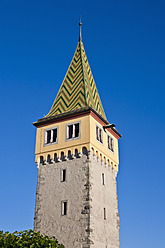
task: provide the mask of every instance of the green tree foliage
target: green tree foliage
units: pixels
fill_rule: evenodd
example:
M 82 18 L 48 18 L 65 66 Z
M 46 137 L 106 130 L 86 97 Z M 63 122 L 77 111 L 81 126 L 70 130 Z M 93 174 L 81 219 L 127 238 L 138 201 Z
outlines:
M 5 248 L 17 248 L 21 247 L 26 248 L 64 248 L 64 245 L 58 243 L 57 239 L 54 237 L 50 237 L 42 235 L 38 232 L 34 232 L 34 231 L 30 229 L 31 230 L 27 230 L 19 232 L 16 231 L 13 233 L 6 232 L 0 231 L 0 247 Z

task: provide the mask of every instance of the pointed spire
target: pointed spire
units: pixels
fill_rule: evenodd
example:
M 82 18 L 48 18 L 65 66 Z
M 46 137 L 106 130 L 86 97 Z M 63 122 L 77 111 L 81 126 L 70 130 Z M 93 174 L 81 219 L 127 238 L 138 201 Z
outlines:
M 60 114 L 78 109 L 89 107 L 95 110 L 101 116 L 106 120 L 106 118 L 99 94 L 97 90 L 96 86 L 87 58 L 83 45 L 81 41 L 81 35 L 74 55 L 70 65 L 61 86 L 54 102 L 50 111 L 45 118 L 51 117 Z
M 76 50 L 70 65 L 61 86 L 53 104 L 49 113 L 44 118 L 55 116 L 60 114 L 78 109 L 89 107 L 95 110 L 101 116 L 106 120 L 106 118 L 99 94 L 96 87 L 94 80 L 87 58 L 83 45 L 82 41 L 81 32 L 81 25 L 82 27 L 81 19 L 81 15 L 79 25 L 80 28 L 79 39 Z
M 80 14 L 80 18 L 79 27 L 80 27 L 79 32 L 79 41 L 82 41 L 81 30 L 82 23 L 81 22 L 81 16 Z

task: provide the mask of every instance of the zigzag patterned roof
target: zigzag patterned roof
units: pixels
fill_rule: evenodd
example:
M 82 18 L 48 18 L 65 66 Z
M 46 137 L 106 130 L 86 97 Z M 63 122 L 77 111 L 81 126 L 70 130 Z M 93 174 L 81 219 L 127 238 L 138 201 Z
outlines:
M 88 106 L 94 109 L 105 119 L 106 119 L 105 115 L 99 95 L 93 77 L 87 58 L 81 39 L 80 39 L 77 46 L 76 50 L 70 65 L 62 84 L 57 95 L 49 113 L 43 118 L 51 117 L 65 112 Z

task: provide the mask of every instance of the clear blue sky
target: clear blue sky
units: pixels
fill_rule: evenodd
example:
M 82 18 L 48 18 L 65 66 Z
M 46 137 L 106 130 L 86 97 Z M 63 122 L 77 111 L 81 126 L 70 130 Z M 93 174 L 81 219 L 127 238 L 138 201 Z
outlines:
M 93 0 L 87 1 L 65 0 L 0 0 L 0 97 L 1 115 L 1 133 L 0 152 L 1 156 L 0 171 L 0 229 L 12 231 L 33 228 L 33 222 L 35 202 L 35 194 L 37 178 L 37 169 L 34 162 L 35 130 L 32 123 L 49 111 L 70 63 L 78 42 L 78 28 L 79 17 L 81 13 L 83 24 L 82 28 L 83 42 L 87 55 L 108 120 L 116 125 L 118 130 L 123 136 L 120 140 L 120 169 L 117 180 L 118 184 L 120 223 L 120 236 L 121 248 L 165 248 L 165 161 L 164 157 L 165 149 L 165 16 L 165 0 L 132 0 L 101 1 Z

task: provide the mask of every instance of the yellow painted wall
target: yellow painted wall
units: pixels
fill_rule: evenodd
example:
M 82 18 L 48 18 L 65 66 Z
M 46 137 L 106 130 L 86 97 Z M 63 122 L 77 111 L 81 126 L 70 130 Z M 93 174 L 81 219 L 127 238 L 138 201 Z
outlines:
M 118 140 L 111 134 L 106 130 L 106 131 L 103 130 L 103 144 L 96 140 L 96 123 L 100 128 L 104 129 L 102 127 L 102 125 L 98 122 L 91 116 L 90 117 L 90 146 L 94 148 L 94 152 L 96 152 L 97 151 L 103 155 L 103 157 L 105 156 L 109 158 L 114 161 L 114 163 L 118 164 L 119 163 L 118 148 Z M 114 152 L 112 152 L 108 149 L 107 138 L 107 134 L 108 134 L 113 137 L 114 141 Z
M 89 120 L 90 116 L 82 116 L 84 117 L 76 118 L 53 124 L 47 125 L 43 127 L 38 127 L 37 129 L 36 142 L 36 147 L 35 151 L 36 157 L 36 161 L 38 161 L 38 157 L 43 156 L 45 160 L 46 159 L 46 155 L 50 154 L 52 158 L 55 151 L 59 157 L 62 150 L 66 156 L 69 149 L 73 154 L 74 152 L 76 147 L 77 148 L 79 152 L 82 146 L 86 146 L 88 150 L 89 149 L 90 135 L 90 127 L 89 129 L 90 122 Z M 77 121 L 81 121 L 81 138 L 69 141 L 65 141 L 65 136 L 66 132 L 65 131 L 66 125 Z M 52 128 L 56 128 L 54 127 L 58 127 L 58 135 L 59 133 L 58 140 L 58 144 L 53 144 L 44 146 L 44 131 L 47 129 Z
M 35 152 L 36 156 L 36 162 L 40 160 L 40 155 L 47 159 L 48 153 L 53 159 L 55 153 L 57 153 L 57 157 L 60 157 L 62 151 L 64 152 L 64 156 L 68 154 L 68 150 L 71 150 L 71 153 L 75 154 L 75 149 L 78 149 L 78 152 L 82 152 L 82 147 L 85 146 L 89 150 L 94 150 L 95 156 L 97 151 L 98 156 L 102 155 L 102 159 L 107 163 L 111 164 L 118 171 L 118 165 L 119 161 L 118 154 L 118 140 L 111 134 L 106 130 L 105 132 L 103 129 L 103 144 L 102 144 L 96 140 L 96 124 L 102 128 L 102 125 L 94 119 L 91 115 L 81 117 L 67 120 L 57 123 L 51 124 L 41 127 L 37 127 L 36 144 L 36 148 Z M 81 137 L 78 139 L 67 141 L 65 140 L 66 132 L 66 125 L 73 123 L 81 120 Z M 58 143 L 56 144 L 44 145 L 44 134 L 45 130 L 50 128 L 54 128 L 58 126 Z M 108 149 L 107 140 L 107 134 L 113 137 L 114 141 L 114 152 L 112 152 Z

